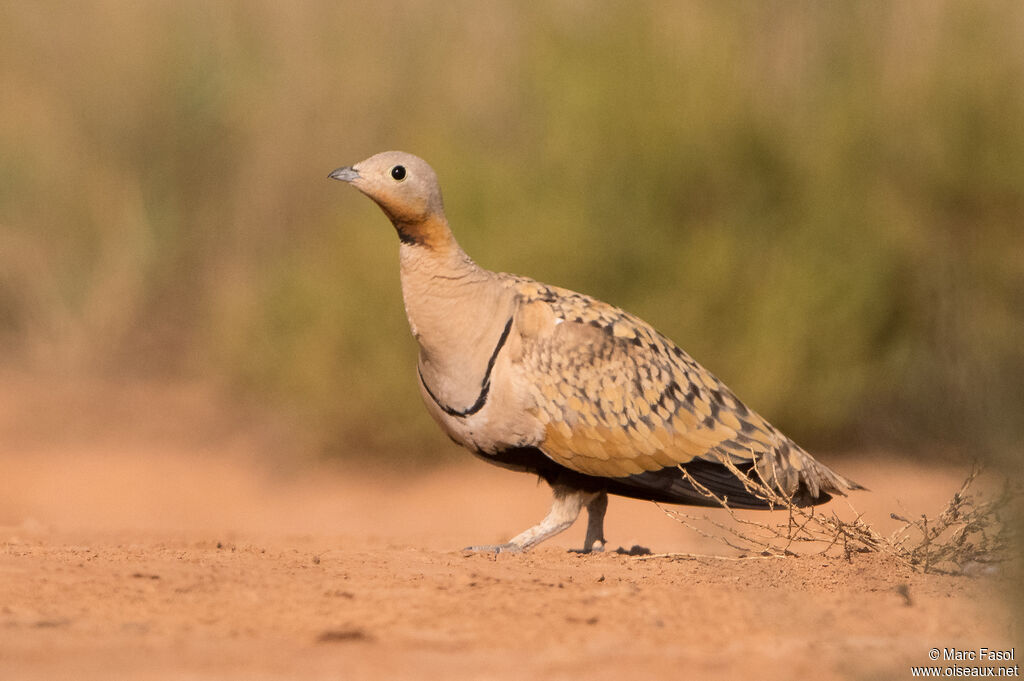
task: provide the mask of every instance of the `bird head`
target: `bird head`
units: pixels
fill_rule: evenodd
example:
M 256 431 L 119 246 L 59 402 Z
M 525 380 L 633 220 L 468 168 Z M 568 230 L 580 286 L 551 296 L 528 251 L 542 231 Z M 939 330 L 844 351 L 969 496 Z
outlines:
M 432 168 L 419 157 L 404 152 L 389 151 L 377 154 L 352 166 L 339 168 L 330 173 L 328 177 L 349 183 L 378 204 L 397 229 L 402 240 L 415 242 L 426 235 L 430 224 L 438 220 L 445 222 L 443 204 L 438 179 Z

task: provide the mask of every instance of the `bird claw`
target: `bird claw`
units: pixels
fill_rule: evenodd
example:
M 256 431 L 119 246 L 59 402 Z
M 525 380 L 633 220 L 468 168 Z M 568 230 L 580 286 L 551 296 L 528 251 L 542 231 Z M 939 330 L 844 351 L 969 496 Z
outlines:
M 570 553 L 584 554 L 597 553 L 603 553 L 605 549 L 604 543 L 600 542 L 596 542 L 589 548 L 585 547 L 580 549 L 569 549 Z
M 522 547 L 512 543 L 506 543 L 498 545 L 483 545 L 464 547 L 464 551 L 480 553 L 493 553 L 497 554 L 504 553 L 523 553 Z

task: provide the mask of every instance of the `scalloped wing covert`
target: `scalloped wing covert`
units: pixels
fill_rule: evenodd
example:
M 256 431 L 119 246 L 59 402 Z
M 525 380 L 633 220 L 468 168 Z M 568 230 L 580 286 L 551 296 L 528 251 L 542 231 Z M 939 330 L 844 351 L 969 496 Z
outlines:
M 740 400 L 726 386 L 679 347 L 637 317 L 588 296 L 525 279 L 514 278 L 520 298 L 516 322 L 522 343 L 516 358 L 534 407 L 532 412 L 544 425 L 544 438 L 537 446 L 555 462 L 586 475 L 619 478 L 702 460 L 719 464 L 724 458 L 739 466 L 752 463 L 760 476 L 789 497 L 804 489 L 814 499 L 822 493 L 840 493 L 860 487 L 819 463 Z

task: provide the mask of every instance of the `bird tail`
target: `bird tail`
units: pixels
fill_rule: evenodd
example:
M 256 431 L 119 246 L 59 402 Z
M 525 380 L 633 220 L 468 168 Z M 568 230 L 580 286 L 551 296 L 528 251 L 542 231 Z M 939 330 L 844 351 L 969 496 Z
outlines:
M 797 445 L 787 439 L 771 452 L 757 459 L 753 469 L 765 484 L 799 506 L 815 505 L 826 502 L 834 495 L 846 496 L 847 492 L 867 489 L 858 483 L 837 473 L 827 466 L 819 462 Z

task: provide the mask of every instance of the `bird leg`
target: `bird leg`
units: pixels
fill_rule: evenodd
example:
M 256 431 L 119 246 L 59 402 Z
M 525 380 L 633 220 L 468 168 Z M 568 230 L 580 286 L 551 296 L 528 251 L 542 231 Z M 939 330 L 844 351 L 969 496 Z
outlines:
M 541 522 L 516 536 L 506 543 L 498 545 L 470 546 L 466 550 L 474 551 L 503 552 L 523 552 L 570 527 L 577 518 L 584 505 L 588 508 L 588 524 L 585 545 L 581 552 L 588 553 L 593 550 L 600 551 L 604 548 L 603 527 L 603 519 L 607 504 L 607 493 L 603 491 L 599 492 L 587 492 L 574 487 L 554 483 L 552 505 L 547 515 Z
M 606 541 L 603 532 L 603 522 L 608 503 L 608 496 L 606 491 L 601 491 L 595 495 L 587 502 L 588 518 L 587 529 L 582 553 L 603 552 Z

